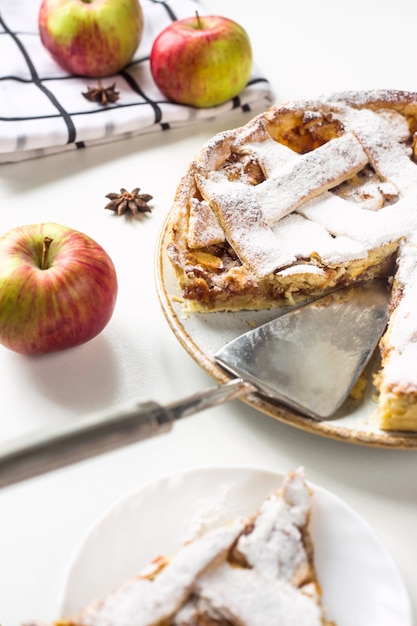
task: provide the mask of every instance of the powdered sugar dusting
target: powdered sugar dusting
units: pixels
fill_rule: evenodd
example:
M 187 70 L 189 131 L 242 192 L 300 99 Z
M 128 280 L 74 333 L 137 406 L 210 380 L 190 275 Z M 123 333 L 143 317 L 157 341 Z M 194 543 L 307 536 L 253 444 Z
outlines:
M 237 536 L 243 529 L 243 523 L 238 520 L 233 523 L 214 530 L 193 542 L 184 546 L 169 562 L 154 580 L 143 578 L 137 578 L 130 581 L 124 586 L 106 598 L 95 610 L 93 621 L 87 620 L 83 623 L 96 625 L 115 624 L 122 626 L 150 626 L 160 623 L 168 618 L 179 609 L 190 593 L 197 576 L 215 560 L 224 555 Z
M 409 229 L 417 226 L 414 198 L 417 187 L 417 166 L 409 159 L 409 150 L 402 142 L 407 133 L 407 125 L 403 117 L 395 112 L 379 114 L 368 110 L 358 110 L 340 105 L 336 112 L 349 132 L 302 156 L 270 138 L 247 144 L 244 151 L 255 154 L 267 178 L 258 185 L 249 185 L 241 180 L 231 181 L 223 170 L 211 172 L 207 178 L 198 177 L 198 185 L 203 196 L 217 216 L 218 222 L 208 221 L 210 242 L 223 230 L 242 262 L 260 277 L 281 270 L 313 256 L 326 265 L 337 265 L 366 257 L 370 250 L 405 237 Z M 381 192 L 394 197 L 397 189 L 399 202 L 373 211 L 366 211 L 360 203 L 345 199 L 329 191 L 343 180 L 353 175 L 367 164 L 369 160 L 379 175 Z
M 277 241 L 277 245 L 281 248 L 292 250 L 298 259 L 309 258 L 314 254 L 322 259 L 326 259 L 327 263 L 333 264 L 366 257 L 367 249 L 361 242 L 353 239 L 343 233 L 337 233 L 329 227 L 326 222 L 322 223 L 318 220 L 308 219 L 308 211 L 305 216 L 298 213 L 291 214 L 272 226 Z M 335 211 L 331 211 L 331 215 L 335 216 Z M 336 197 L 329 194 L 332 199 Z
M 297 260 L 294 255 L 278 248 L 273 232 L 266 222 L 260 206 L 255 197 L 248 194 L 248 187 L 243 183 L 237 182 L 231 183 L 226 180 L 221 182 L 198 177 L 198 185 L 203 196 L 215 210 L 228 239 L 242 262 L 248 264 L 258 275 L 265 275 L 271 273 L 278 267 L 287 265 Z
M 252 153 L 258 158 L 267 179 L 268 178 L 273 177 L 274 173 L 278 172 L 284 167 L 292 163 L 293 165 L 300 158 L 298 154 L 286 146 L 269 137 L 263 141 L 253 142 L 248 144 L 245 149 Z
M 298 207 L 307 200 L 319 195 L 324 191 L 334 187 L 354 174 L 367 164 L 368 159 L 362 147 L 353 134 L 349 133 L 339 138 L 334 139 L 313 151 L 309 152 L 282 168 L 274 169 L 270 178 L 253 188 L 258 201 L 266 218 L 269 223 L 277 221 Z
M 281 488 L 270 495 L 255 514 L 247 522 L 245 532 L 240 535 L 232 552 L 232 561 L 224 561 L 197 577 L 193 595 L 181 609 L 174 619 L 175 626 L 194 626 L 216 616 L 218 621 L 228 621 L 245 626 L 262 626 L 279 624 L 283 626 L 319 626 L 323 623 L 320 605 L 320 591 L 313 586 L 311 566 L 303 544 L 303 533 L 308 525 L 311 503 L 311 495 L 304 479 L 304 472 L 301 468 L 287 475 Z M 247 561 L 244 567 L 236 566 L 233 555 L 237 555 L 239 562 L 243 555 Z
M 384 386 L 403 388 L 410 388 L 410 380 L 415 381 L 413 390 L 417 392 L 417 320 L 415 315 L 417 303 L 417 242 L 413 240 L 417 236 L 413 234 L 410 241 L 406 241 L 401 244 L 397 260 L 398 264 L 398 271 L 396 277 L 396 281 L 402 293 L 400 301 L 390 320 L 388 339 L 388 354 L 384 363 Z
M 220 243 L 225 241 L 225 236 L 224 231 L 220 225 L 215 213 L 208 203 L 204 201 L 200 201 L 192 197 L 189 217 L 188 236 L 187 240 L 189 248 L 198 248 Z
M 310 495 L 303 478 L 302 472 L 291 474 L 283 486 L 282 492 L 273 494 L 265 500 L 256 518 L 254 528 L 251 533 L 241 535 L 237 543 L 237 550 L 245 556 L 250 567 L 267 578 L 299 583 L 303 581 L 308 575 L 308 560 L 303 545 L 302 535 L 300 529 L 306 524 L 310 507 Z
M 394 184 L 400 193 L 404 195 L 417 189 L 417 168 L 410 158 L 410 149 L 402 142 L 409 134 L 407 123 L 403 117 L 395 113 L 390 113 L 389 120 L 386 116 L 377 114 L 369 110 L 357 110 L 349 108 L 341 116 L 345 127 L 352 130 L 364 147 L 374 168 L 383 180 L 387 180 Z
M 265 579 L 252 570 L 235 568 L 226 563 L 217 570 L 216 574 L 208 574 L 199 581 L 198 590 L 201 597 L 212 611 L 219 612 L 227 619 L 234 623 L 250 626 L 280 625 L 285 626 L 321 626 L 322 622 L 320 609 L 316 603 L 309 597 L 290 585 L 278 580 Z

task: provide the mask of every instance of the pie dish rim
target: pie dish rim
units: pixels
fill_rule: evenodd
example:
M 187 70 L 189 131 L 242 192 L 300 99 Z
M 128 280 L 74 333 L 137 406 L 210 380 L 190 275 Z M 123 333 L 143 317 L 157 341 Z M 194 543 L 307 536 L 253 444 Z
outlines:
M 155 278 L 157 295 L 164 315 L 170 328 L 183 347 L 194 360 L 201 367 L 218 383 L 222 384 L 232 380 L 232 376 L 228 375 L 198 343 L 194 333 L 187 325 L 191 316 L 237 316 L 241 312 L 227 311 L 200 313 L 191 312 L 189 318 L 184 314 L 180 289 L 175 276 L 175 272 L 166 252 L 167 242 L 170 237 L 170 225 L 173 208 L 167 214 L 158 233 L 155 251 Z M 248 394 L 240 397 L 241 401 L 255 409 L 275 419 L 307 432 L 332 439 L 360 445 L 391 449 L 412 450 L 417 449 L 417 433 L 409 432 L 383 431 L 378 428 L 375 421 L 374 429 L 370 430 L 341 426 L 341 420 L 335 419 L 318 421 L 287 408 L 271 402 L 257 394 Z M 251 316 L 255 317 L 261 312 L 251 311 Z M 273 318 L 274 310 L 270 310 L 268 314 Z M 372 388 L 372 381 L 368 380 L 368 388 Z M 372 402 L 375 411 L 377 404 Z

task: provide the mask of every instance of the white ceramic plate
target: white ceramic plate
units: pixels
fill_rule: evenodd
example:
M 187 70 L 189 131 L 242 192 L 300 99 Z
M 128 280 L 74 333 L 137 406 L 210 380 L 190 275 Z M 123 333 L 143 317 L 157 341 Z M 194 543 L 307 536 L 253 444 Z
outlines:
M 267 494 L 281 483 L 283 475 L 251 467 L 223 468 L 199 468 L 182 473 L 171 474 L 143 487 L 120 500 L 90 529 L 81 543 L 69 568 L 61 602 L 61 616 L 70 615 L 92 600 L 101 597 L 138 572 L 156 556 L 172 554 L 185 541 L 202 529 L 220 525 L 232 517 L 252 514 Z M 312 535 L 315 546 L 316 562 L 329 618 L 336 620 L 337 626 L 411 626 L 411 609 L 408 595 L 393 559 L 371 530 L 367 523 L 337 497 L 326 490 L 310 483 L 313 490 Z
M 221 383 L 227 382 L 231 378 L 215 362 L 214 355 L 226 343 L 253 328 L 274 319 L 277 315 L 277 310 L 230 312 L 220 312 L 204 314 L 184 314 L 181 303 L 181 297 L 172 266 L 166 255 L 166 239 L 168 235 L 169 215 L 161 230 L 157 246 L 157 262 L 156 279 L 159 299 L 166 318 L 177 339 L 200 366 L 204 368 L 214 379 Z M 348 398 L 332 419 L 320 421 L 309 418 L 254 394 L 249 394 L 241 399 L 256 409 L 298 428 L 331 438 L 351 443 L 373 446 L 404 449 L 417 449 L 417 433 L 389 432 L 380 430 L 374 416 L 376 408 L 371 374 L 380 368 L 376 356 L 367 369 L 368 384 L 361 401 Z

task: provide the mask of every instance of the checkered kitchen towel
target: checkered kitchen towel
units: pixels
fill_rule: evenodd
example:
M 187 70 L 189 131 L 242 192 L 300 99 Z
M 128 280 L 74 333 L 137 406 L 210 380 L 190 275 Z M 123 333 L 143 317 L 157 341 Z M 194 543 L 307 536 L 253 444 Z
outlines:
M 154 83 L 150 72 L 149 57 L 152 44 L 158 33 L 173 20 L 194 15 L 196 8 L 201 15 L 208 12 L 195 0 L 141 0 L 145 24 L 141 43 L 134 58 L 126 68 L 114 77 L 102 79 L 103 86 L 115 84 L 120 96 L 116 103 L 103 107 L 99 104 L 86 100 L 81 93 L 98 84 L 96 79 L 86 79 L 67 74 L 53 60 L 41 44 L 37 24 L 40 0 L 1 0 L 0 7 L 0 163 L 12 162 L 103 143 L 139 134 L 190 124 L 224 115 L 238 107 L 250 111 L 256 108 L 267 108 L 273 101 L 271 86 L 255 65 L 248 85 L 239 96 L 217 107 L 204 110 L 167 102 Z

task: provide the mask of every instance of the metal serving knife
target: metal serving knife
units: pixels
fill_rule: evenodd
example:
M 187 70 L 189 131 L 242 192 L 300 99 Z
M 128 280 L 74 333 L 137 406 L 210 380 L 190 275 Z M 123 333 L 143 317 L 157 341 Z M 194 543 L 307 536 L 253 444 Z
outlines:
M 26 479 L 168 431 L 178 419 L 252 393 L 257 393 L 313 419 L 330 419 L 345 400 L 372 355 L 387 324 L 390 294 L 385 281 L 372 280 L 338 290 L 328 295 L 294 309 L 228 343 L 215 354 L 215 362 L 234 377 L 230 382 L 198 392 L 188 397 L 163 406 L 151 400 L 131 404 L 88 415 L 8 442 L 0 446 L 0 488 Z

